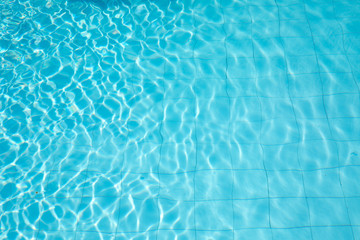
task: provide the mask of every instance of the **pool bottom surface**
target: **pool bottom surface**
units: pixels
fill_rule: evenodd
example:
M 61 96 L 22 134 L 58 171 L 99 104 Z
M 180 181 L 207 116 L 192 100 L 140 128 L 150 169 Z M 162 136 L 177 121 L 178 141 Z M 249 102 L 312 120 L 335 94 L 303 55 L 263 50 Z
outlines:
M 0 7 L 0 230 L 1 239 L 315 239 L 360 239 L 360 152 L 359 35 L 357 26 L 360 4 L 355 1 L 257 1 L 253 2 L 239 1 L 107 1 L 6 1 Z

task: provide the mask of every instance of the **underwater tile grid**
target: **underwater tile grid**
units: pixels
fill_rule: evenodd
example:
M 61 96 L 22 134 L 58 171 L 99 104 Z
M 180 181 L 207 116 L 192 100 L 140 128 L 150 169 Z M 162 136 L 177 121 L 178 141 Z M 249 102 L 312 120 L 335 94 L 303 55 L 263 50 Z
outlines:
M 0 8 L 0 239 L 73 239 L 77 240 L 108 239 L 231 239 L 252 240 L 261 239 L 360 240 L 360 0 L 80 0 L 1 0 Z

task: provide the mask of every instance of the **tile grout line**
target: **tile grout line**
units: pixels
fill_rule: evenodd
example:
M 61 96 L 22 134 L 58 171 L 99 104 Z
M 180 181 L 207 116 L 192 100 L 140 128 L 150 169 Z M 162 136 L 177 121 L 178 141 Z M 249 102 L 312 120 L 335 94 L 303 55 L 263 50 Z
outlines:
M 162 47 L 162 52 L 164 60 L 163 65 L 163 70 L 162 79 L 160 80 L 162 84 L 161 85 L 163 93 L 162 100 L 161 98 L 162 112 L 162 119 L 159 128 L 159 132 L 161 140 L 159 158 L 157 166 L 158 187 L 157 202 L 157 209 L 159 217 L 158 223 L 156 229 L 156 240 L 157 240 L 159 236 L 160 224 L 162 220 L 163 214 L 162 208 L 160 208 L 160 198 L 161 186 L 160 167 L 163 151 L 164 137 L 162 132 L 165 119 L 165 114 L 164 101 L 166 92 L 165 87 L 165 77 L 167 60 L 165 56 L 166 56 L 164 49 Z
M 49 172 L 49 177 L 46 182 L 44 190 L 44 195 L 43 200 L 44 200 L 48 197 L 46 191 L 46 190 L 48 186 L 49 180 L 53 173 L 52 171 L 54 167 L 55 163 L 55 162 L 54 158 L 51 165 L 51 170 Z M 38 230 L 36 237 L 36 240 L 38 239 L 41 229 L 41 217 L 40 215 Z
M 232 117 L 231 110 L 231 101 L 229 93 L 228 71 L 228 57 L 227 40 L 228 36 L 224 25 L 226 24 L 224 10 L 222 6 L 218 6 L 220 7 L 222 12 L 223 22 L 222 28 L 225 34 L 224 46 L 226 55 L 226 63 L 225 84 L 225 88 L 228 100 L 229 111 L 228 118 L 228 136 L 229 144 L 231 141 L 230 137 L 231 127 L 231 115 Z M 231 152 L 230 153 L 231 169 L 232 181 L 231 190 L 231 194 L 232 202 L 231 200 L 232 210 L 232 238 L 235 240 L 235 218 L 234 197 L 234 191 L 235 179 L 233 158 Z
M 342 184 L 341 175 L 340 169 L 338 172 L 339 177 L 338 178 L 340 185 L 344 201 L 346 207 L 347 217 L 351 227 L 352 238 L 355 240 L 355 236 L 353 227 L 350 216 L 349 211 L 348 205 L 346 200 Z M 303 1 L 303 6 L 308 26 L 309 27 L 312 38 L 313 48 L 315 53 L 316 63 L 317 69 L 320 70 L 318 56 L 317 52 L 316 47 L 312 33 L 313 32 L 307 15 L 306 4 L 304 0 Z M 322 97 L 322 101 L 323 109 L 324 109 L 327 120 L 327 124 L 330 132 L 330 134 L 333 138 L 333 131 L 329 120 L 327 111 L 325 101 L 324 95 Z M 335 142 L 336 146 L 336 152 L 338 163 L 339 166 L 340 164 L 340 160 L 339 153 L 338 144 L 339 143 Z M 322 85 L 322 94 L 324 94 L 324 86 L 323 80 L 320 73 L 319 73 L 319 77 L 321 81 Z
M 342 44 L 343 52 L 346 58 L 347 62 L 349 65 L 351 69 L 351 74 L 354 82 L 357 88 L 358 94 L 360 100 L 360 87 L 356 79 L 354 72 L 353 66 L 350 61 L 349 58 L 348 54 L 345 48 L 345 41 L 344 36 L 345 36 L 343 28 L 338 19 L 337 14 L 336 16 L 335 4 L 334 0 L 331 0 L 332 2 L 333 11 L 334 17 L 341 30 L 342 40 Z
M 258 70 L 256 66 L 255 59 L 255 55 L 254 42 L 252 38 L 251 39 L 252 47 L 253 61 L 255 69 L 256 75 L 255 79 L 256 91 L 256 96 L 259 103 L 261 114 L 260 130 L 259 139 L 262 155 L 262 164 L 265 172 L 266 178 L 267 191 L 268 201 L 267 200 L 268 208 L 268 222 L 270 229 L 271 235 L 271 239 L 273 240 L 274 238 L 271 221 L 271 202 L 269 196 L 270 196 L 269 189 L 269 181 L 268 174 L 265 162 L 264 150 L 262 140 L 263 117 L 263 109 L 261 101 L 259 97 L 258 88 Z M 249 9 L 248 2 L 248 0 L 246 0 L 246 9 L 249 16 L 251 20 L 251 38 L 253 34 L 253 18 Z
M 93 141 L 95 135 L 94 130 L 91 135 L 92 135 L 91 146 L 91 150 L 89 154 L 88 156 L 87 154 L 87 164 L 85 172 L 84 182 L 84 186 L 82 188 L 82 193 L 81 198 L 77 211 L 77 220 L 75 230 L 75 240 L 77 239 L 77 234 L 79 223 L 79 215 L 81 206 L 83 202 L 84 196 L 85 187 L 88 182 L 88 169 L 90 164 L 90 160 L 89 155 L 93 152 L 94 148 Z
M 308 219 L 310 227 L 311 240 L 312 238 L 313 240 L 313 230 L 311 224 L 311 216 L 310 209 L 308 201 L 307 193 L 304 180 L 304 174 L 302 166 L 299 155 L 299 150 L 300 144 L 299 146 L 300 140 L 297 144 L 297 148 L 296 152 L 297 156 L 297 161 L 300 168 L 300 169 L 302 184 L 304 191 L 305 198 L 307 210 L 308 210 Z M 299 141 L 302 137 L 301 136 L 297 115 L 295 111 L 293 100 L 290 91 L 290 81 L 288 75 L 289 74 L 286 74 L 286 78 L 287 82 L 289 100 L 290 100 L 292 108 L 292 112 L 294 116 L 298 133 L 298 135 Z M 283 56 L 285 64 L 286 72 L 288 72 L 288 63 L 287 56 L 283 41 L 281 35 L 281 23 L 279 20 L 279 26 L 278 24 L 279 32 L 279 37 L 284 56 Z M 280 21 L 280 9 L 278 5 L 277 0 L 274 0 L 276 4 L 277 8 L 278 18 Z
M 343 52 L 345 55 L 347 62 L 349 65 L 351 69 L 351 74 L 354 82 L 356 86 L 358 92 L 359 98 L 360 100 L 360 88 L 355 76 L 353 66 L 349 59 L 348 53 L 347 52 L 345 48 L 344 30 L 338 19 L 335 8 L 335 4 L 334 0 L 332 0 L 332 4 L 334 17 L 341 30 L 342 40 L 342 44 Z M 342 182 L 341 174 L 342 172 L 340 167 L 338 170 L 340 184 L 341 188 L 344 198 L 345 203 L 347 208 L 348 215 L 350 224 L 351 224 L 351 220 L 348 207 L 347 199 L 348 199 L 344 192 Z M 340 162 L 338 148 L 337 151 L 338 155 L 338 159 Z M 355 239 L 355 235 L 353 231 L 353 233 Z M 336 145 L 338 146 L 337 142 Z
M 337 228 L 348 227 L 353 226 L 360 227 L 359 223 L 354 225 L 344 224 L 339 224 L 337 225 L 316 225 L 310 226 L 316 228 Z M 299 226 L 288 227 L 284 227 L 272 228 L 274 229 L 280 230 L 291 229 L 302 229 L 311 228 L 307 225 L 303 225 Z M 218 230 L 210 229 L 197 229 L 197 231 L 219 232 L 232 232 L 232 230 L 230 229 L 222 229 Z M 103 231 L 87 230 L 81 230 L 78 232 L 85 233 L 97 233 L 114 234 L 114 232 Z M 234 229 L 237 231 L 242 230 L 254 230 L 267 229 L 271 229 L 268 227 L 248 227 L 246 228 L 238 228 Z M 170 229 L 166 228 L 168 229 L 161 229 L 160 231 L 193 231 L 196 229 L 187 228 L 183 229 L 183 228 Z M 140 233 L 153 232 L 157 230 L 155 229 L 148 229 L 150 230 L 140 231 L 127 231 L 123 233 Z M 73 231 L 69 230 L 48 230 L 46 231 L 53 232 L 62 232 L 73 233 Z M 9 231 L 27 230 L 29 229 L 23 229 L 13 228 Z
M 126 134 L 126 144 L 123 150 L 123 161 L 122 166 L 120 170 L 120 182 L 121 180 L 120 187 L 121 189 L 120 194 L 119 207 L 119 211 L 118 215 L 117 220 L 115 235 L 115 240 L 117 237 L 120 221 L 121 211 L 122 200 L 123 196 L 123 191 L 124 185 L 123 187 L 124 177 L 124 172 L 126 175 L 126 171 L 125 173 L 124 169 L 126 157 L 126 153 L 127 147 L 129 143 L 129 135 L 130 133 L 128 125 L 129 121 L 131 117 L 131 109 L 129 106 L 130 112 L 129 110 L 129 115 L 125 125 L 127 133 Z M 132 91 L 133 91 L 135 97 L 135 91 L 133 78 L 134 74 L 136 61 L 134 61 L 131 70 L 131 78 L 130 76 L 131 81 L 130 83 Z M 129 9 L 129 13 L 131 10 L 132 9 Z
M 195 240 L 197 239 L 196 216 L 196 178 L 198 159 L 198 149 L 197 128 L 197 118 L 199 113 L 198 104 L 198 96 L 196 91 L 196 87 L 194 87 L 195 101 L 194 100 L 195 108 L 194 124 L 195 132 L 195 163 L 194 167 L 193 186 L 193 214 L 193 218 L 194 230 Z M 197 67 L 195 63 L 196 58 L 195 57 L 195 48 L 198 42 L 197 37 L 197 23 L 194 9 L 195 5 L 195 0 L 193 0 L 192 7 L 192 16 L 193 24 L 195 28 L 195 31 L 193 35 L 194 39 L 194 43 L 192 51 L 192 60 L 194 61 L 195 69 L 195 75 L 193 79 L 195 79 L 195 81 L 194 85 L 196 86 L 196 79 L 198 71 Z
M 207 202 L 226 201 L 230 201 L 234 200 L 241 201 L 260 200 L 275 199 L 305 199 L 305 196 L 276 196 L 272 197 L 265 197 L 243 198 L 225 198 L 203 199 L 197 199 L 197 202 Z M 345 199 L 360 199 L 360 195 L 348 196 L 342 197 L 344 196 L 317 196 L 313 195 L 315 196 L 307 196 L 308 199 Z M 175 199 L 163 197 L 162 199 L 170 201 L 195 202 L 192 200 L 184 200 L 173 198 Z M 100 196 L 95 196 L 95 198 L 118 198 L 121 196 L 117 195 L 104 195 Z M 50 198 L 53 199 L 81 199 L 81 197 L 57 197 L 55 198 Z M 146 198 L 139 198 L 133 197 L 133 199 L 139 200 L 143 200 Z M 83 198 L 89 199 L 93 197 L 88 196 L 86 197 Z M 16 198 L 19 199 L 24 199 L 22 198 Z M 31 198 L 25 198 L 28 199 L 33 199 Z

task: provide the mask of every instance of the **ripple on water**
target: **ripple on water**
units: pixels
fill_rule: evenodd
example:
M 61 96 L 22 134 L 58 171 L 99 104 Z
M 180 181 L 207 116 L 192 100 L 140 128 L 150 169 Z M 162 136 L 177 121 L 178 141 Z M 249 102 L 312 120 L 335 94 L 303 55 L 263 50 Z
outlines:
M 356 2 L 335 2 L 331 4 L 265 4 L 261 1 L 248 5 L 241 1 L 198 1 L 194 3 L 174 1 L 56 0 L 43 1 L 37 0 L 16 2 L 7 0 L 0 4 L 0 60 L 0 206 L 1 238 L 82 239 L 182 238 L 187 239 L 265 239 L 270 238 L 291 239 L 297 236 L 320 238 L 351 238 L 351 228 L 358 223 L 358 174 L 359 110 L 357 59 L 359 48 L 355 15 L 358 7 Z

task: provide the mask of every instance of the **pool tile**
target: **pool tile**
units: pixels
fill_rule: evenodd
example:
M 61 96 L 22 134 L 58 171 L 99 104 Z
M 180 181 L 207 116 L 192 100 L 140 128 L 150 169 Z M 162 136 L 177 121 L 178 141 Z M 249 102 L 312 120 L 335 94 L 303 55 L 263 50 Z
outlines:
M 164 199 L 159 199 L 159 207 L 163 214 L 163 219 L 159 225 L 159 229 L 163 230 L 174 229 L 174 230 L 181 229 L 195 229 L 194 222 L 194 202 L 185 201 L 187 202 L 180 201 L 176 201 Z M 183 219 L 186 221 L 179 221 L 179 219 Z
M 231 230 L 233 226 L 232 221 L 232 210 L 229 206 L 230 201 L 206 201 L 202 202 L 196 202 L 195 207 L 195 228 L 198 230 L 204 230 L 202 231 L 211 230 Z M 209 217 L 206 218 L 202 217 L 205 215 Z
M 198 200 L 209 200 L 230 199 L 233 197 L 232 194 L 232 174 L 230 170 L 204 170 L 202 171 L 197 171 L 195 177 L 195 198 Z
M 277 199 L 270 199 L 270 214 L 271 226 L 274 228 L 291 228 L 309 226 L 310 224 L 309 211 L 307 205 L 306 199 L 302 198 L 281 198 Z
M 158 208 L 157 199 L 152 198 L 137 200 L 130 195 L 126 198 L 122 198 L 120 205 L 120 212 L 119 221 L 117 227 L 117 233 L 130 232 L 144 232 L 148 231 L 151 232 L 158 228 L 159 216 Z
M 225 169 L 232 169 L 233 165 L 233 160 L 230 153 L 230 147 L 228 143 L 226 142 L 217 142 L 219 143 L 214 143 L 212 146 L 208 144 L 200 144 L 202 143 L 197 144 L 196 153 L 197 153 L 196 158 L 196 169 L 198 170 Z
M 268 197 L 268 193 L 267 178 L 266 174 L 264 170 L 240 170 L 233 173 L 234 180 L 233 193 L 233 198 L 238 199 L 249 199 L 264 198 Z
M 238 200 L 234 201 L 234 209 L 237 209 L 234 213 L 234 228 L 237 229 L 245 228 L 256 229 L 260 228 L 261 229 L 265 229 L 270 227 L 269 222 L 269 204 L 267 199 L 259 199 L 257 200 Z
M 305 171 L 303 174 L 304 178 L 304 182 L 307 196 L 310 197 L 343 197 L 343 193 L 341 183 L 340 184 L 341 178 L 339 175 L 340 172 L 339 169 L 321 169 L 323 170 L 311 171 Z
M 301 197 L 305 195 L 304 188 L 303 180 L 303 176 L 304 172 L 300 171 L 268 171 L 269 187 L 269 196 L 272 197 Z
M 102 197 L 91 197 L 89 198 L 83 198 L 79 207 L 78 218 L 77 230 L 81 231 L 110 232 L 115 232 L 116 230 L 120 206 L 120 202 L 118 198 Z
M 196 162 L 196 146 L 195 142 L 189 142 L 181 143 L 173 142 L 169 142 L 162 145 L 161 155 L 161 159 L 159 165 L 159 171 L 162 173 L 172 173 L 181 172 L 194 171 Z
M 192 172 L 188 172 L 188 173 L 166 174 L 160 174 L 160 187 L 159 196 L 162 198 L 174 200 L 185 200 L 189 201 L 194 199 L 194 175 L 197 173 Z
M 341 239 L 352 239 L 353 237 L 352 228 L 349 226 L 332 226 L 326 227 L 313 228 L 312 230 L 313 234 L 313 239 L 315 240 L 319 240 L 325 238 L 330 240 Z
M 350 225 L 348 214 L 346 209 L 345 200 L 342 198 L 309 198 L 308 201 L 311 221 L 311 225 L 316 226 L 323 226 L 330 225 L 328 226 L 337 225 Z

